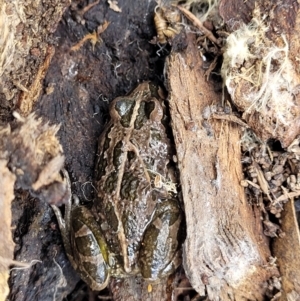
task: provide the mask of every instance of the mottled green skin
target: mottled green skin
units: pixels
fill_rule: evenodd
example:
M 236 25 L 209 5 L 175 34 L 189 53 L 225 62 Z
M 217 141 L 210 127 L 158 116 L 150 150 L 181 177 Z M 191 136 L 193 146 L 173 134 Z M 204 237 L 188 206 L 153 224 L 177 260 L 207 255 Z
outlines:
M 142 83 L 129 96 L 117 98 L 113 101 L 110 108 L 111 119 L 100 137 L 95 171 L 97 196 L 93 203 L 92 214 L 86 208 L 74 206 L 70 214 L 70 226 L 65 228 L 66 237 L 64 241 L 69 250 L 69 258 L 83 279 L 94 289 L 102 289 L 107 282 L 110 276 L 123 277 L 140 274 L 147 280 L 155 281 L 173 272 L 180 262 L 179 256 L 180 242 L 178 238 L 182 219 L 182 213 L 176 193 L 170 193 L 167 189 L 166 181 L 176 183 L 173 169 L 170 163 L 173 154 L 164 124 L 165 120 L 163 101 L 160 96 L 162 92 L 159 87 L 150 83 Z M 81 235 L 85 226 L 88 230 L 85 235 Z M 163 185 L 157 184 L 158 175 Z M 85 261 L 90 256 L 90 262 Z

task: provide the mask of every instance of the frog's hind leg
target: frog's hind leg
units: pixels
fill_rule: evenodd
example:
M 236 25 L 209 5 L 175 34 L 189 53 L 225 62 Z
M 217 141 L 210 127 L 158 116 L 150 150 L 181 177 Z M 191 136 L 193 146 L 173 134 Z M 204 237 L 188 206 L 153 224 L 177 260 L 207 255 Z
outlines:
M 181 264 L 180 251 L 182 240 L 180 235 L 182 224 L 182 218 L 183 214 L 178 204 L 178 200 L 173 199 L 162 201 L 158 205 L 153 218 L 146 230 L 144 235 L 139 257 L 139 264 L 142 276 L 146 279 L 151 281 L 155 281 L 166 276 L 171 274 Z
M 75 206 L 72 210 L 71 229 L 71 240 L 73 249 L 74 259 L 77 265 L 77 270 L 83 280 L 90 286 L 92 290 L 103 290 L 107 285 L 110 277 L 110 273 L 108 265 L 109 257 L 109 252 L 103 235 L 100 228 L 93 215 L 88 209 L 82 206 Z
M 180 248 L 174 255 L 173 259 L 169 263 L 163 270 L 162 269 L 159 275 L 159 279 L 161 279 L 170 275 L 181 265 L 182 261 L 182 251 Z M 150 281 L 153 279 L 149 279 Z M 152 280 L 155 281 L 155 279 Z

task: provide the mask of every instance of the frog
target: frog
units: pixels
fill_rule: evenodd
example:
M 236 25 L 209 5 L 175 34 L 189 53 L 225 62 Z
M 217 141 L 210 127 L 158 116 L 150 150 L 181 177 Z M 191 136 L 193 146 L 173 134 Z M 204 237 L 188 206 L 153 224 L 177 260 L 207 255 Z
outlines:
M 183 241 L 183 226 L 184 216 L 182 206 L 177 193 L 178 177 L 174 159 L 174 149 L 168 129 L 169 121 L 166 112 L 164 90 L 159 86 L 151 82 L 145 82 L 140 84 L 127 96 L 118 97 L 111 102 L 109 112 L 111 117 L 99 138 L 97 156 L 95 167 L 95 196 L 91 208 L 80 205 L 77 196 L 73 196 L 74 201 L 68 200 L 66 205 L 64 218 L 57 207 L 53 206 L 61 231 L 66 252 L 71 263 L 82 279 L 94 290 L 101 290 L 106 287 L 110 277 L 124 278 L 137 275 L 150 282 L 156 282 L 174 272 L 181 262 L 181 245 Z

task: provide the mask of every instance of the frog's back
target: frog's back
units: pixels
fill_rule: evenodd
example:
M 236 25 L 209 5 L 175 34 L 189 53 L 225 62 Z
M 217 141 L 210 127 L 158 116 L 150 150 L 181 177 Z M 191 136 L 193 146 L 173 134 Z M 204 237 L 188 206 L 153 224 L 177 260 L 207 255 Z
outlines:
M 104 233 L 110 249 L 115 253 L 117 258 L 124 258 L 124 267 L 126 273 L 134 273 L 141 243 L 145 230 L 153 215 L 157 204 L 160 200 L 168 197 L 168 193 L 165 188 L 157 179 L 166 179 L 170 177 L 169 173 L 170 169 L 168 165 L 172 154 L 172 150 L 163 122 L 165 117 L 163 104 L 156 87 L 151 87 L 149 83 L 142 84 L 128 96 L 115 99 L 112 103 L 110 113 L 112 118 L 99 140 L 98 160 L 96 166 L 96 180 L 97 198 L 94 204 L 94 209 L 100 220 L 101 228 Z

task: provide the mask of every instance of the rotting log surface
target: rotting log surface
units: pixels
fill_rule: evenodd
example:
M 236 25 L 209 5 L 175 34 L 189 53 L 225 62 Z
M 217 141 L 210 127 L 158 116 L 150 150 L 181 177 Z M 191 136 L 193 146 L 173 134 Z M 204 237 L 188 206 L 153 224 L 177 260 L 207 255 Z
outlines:
M 205 295 L 205 287 L 211 300 L 263 300 L 266 293 L 266 286 L 262 285 L 272 276 L 278 275 L 278 270 L 267 263 L 270 255 L 269 247 L 262 234 L 258 231 L 260 222 L 254 215 L 252 208 L 246 201 L 244 191 L 240 184 L 242 177 L 240 143 L 241 129 L 236 125 L 230 124 L 226 121 L 213 120 L 205 121 L 201 115 L 205 107 L 220 102 L 221 94 L 214 91 L 213 83 L 205 81 L 204 71 L 202 67 L 202 60 L 196 46 L 195 37 L 190 34 L 187 38 L 187 47 L 184 51 L 172 53 L 167 60 L 168 87 L 172 125 L 177 152 L 178 163 L 187 223 L 187 236 L 184 246 L 184 266 L 192 285 L 201 295 Z

